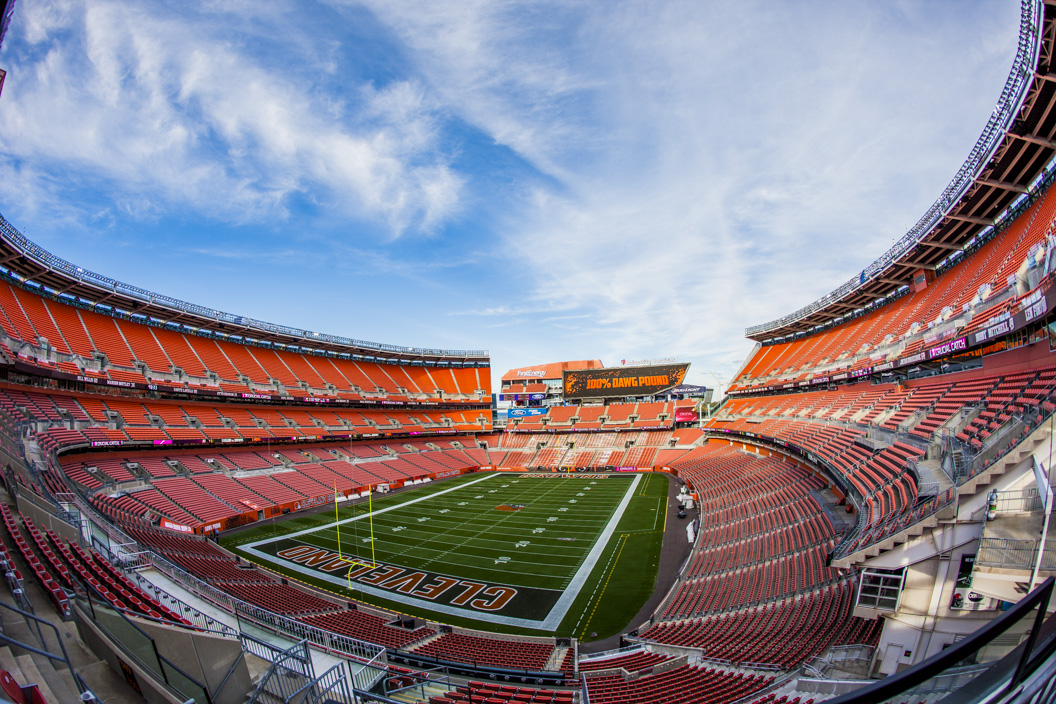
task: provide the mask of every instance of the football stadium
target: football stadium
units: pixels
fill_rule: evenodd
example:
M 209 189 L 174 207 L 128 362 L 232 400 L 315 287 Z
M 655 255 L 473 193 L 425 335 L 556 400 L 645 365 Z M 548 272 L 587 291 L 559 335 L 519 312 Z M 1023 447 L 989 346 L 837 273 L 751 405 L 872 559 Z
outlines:
M 6 585 L 0 588 L 0 700 L 24 704 L 83 702 L 358 704 L 612 704 L 633 702 L 742 704 L 1056 702 L 1056 531 L 1051 473 L 1056 423 L 1056 3 L 1021 0 L 1013 64 L 992 114 L 959 170 L 912 227 L 826 295 L 775 320 L 742 320 L 751 349 L 722 393 L 687 382 L 690 364 L 677 359 L 548 361 L 493 371 L 490 351 L 377 343 L 268 322 L 220 310 L 207 289 L 198 303 L 128 283 L 54 254 L 0 215 L 0 553 Z M 1 3 L 0 41 L 16 13 L 11 0 Z M 297 282 L 280 284 L 296 299 Z

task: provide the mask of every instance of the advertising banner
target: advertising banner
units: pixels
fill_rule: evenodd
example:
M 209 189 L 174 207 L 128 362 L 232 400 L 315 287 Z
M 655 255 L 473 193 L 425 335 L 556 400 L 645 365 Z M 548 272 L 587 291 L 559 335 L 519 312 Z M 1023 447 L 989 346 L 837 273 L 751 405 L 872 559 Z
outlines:
M 927 358 L 930 360 L 945 356 L 968 349 L 967 348 L 967 337 L 962 337 L 945 343 L 927 350 Z
M 687 384 L 682 384 L 670 390 L 670 393 L 681 395 L 704 396 L 708 389 L 704 386 Z
M 954 591 L 950 605 L 950 610 L 988 610 L 992 608 L 992 599 L 971 590 L 972 585 L 973 569 L 976 558 L 976 554 L 962 554 L 960 566 Z
M 174 522 L 166 518 L 162 518 L 160 522 L 160 527 L 172 531 L 184 533 L 192 533 L 194 532 L 192 528 L 188 526 Z
M 515 418 L 531 416 L 538 416 L 545 415 L 548 409 L 544 408 L 510 408 L 508 411 L 508 418 Z
M 698 420 L 698 414 L 696 410 L 692 408 L 677 408 L 675 411 L 675 422 L 693 422 Z
M 564 398 L 598 398 L 624 396 L 644 396 L 656 394 L 681 384 L 689 367 L 689 363 L 680 363 L 643 367 L 618 367 L 586 370 L 568 371 L 563 372 Z

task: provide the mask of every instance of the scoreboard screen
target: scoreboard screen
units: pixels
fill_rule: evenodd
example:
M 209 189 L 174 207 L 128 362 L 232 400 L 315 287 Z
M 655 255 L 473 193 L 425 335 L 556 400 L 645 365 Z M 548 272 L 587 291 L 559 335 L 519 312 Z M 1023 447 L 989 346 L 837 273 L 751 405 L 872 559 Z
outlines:
M 676 363 L 634 367 L 615 367 L 599 369 L 564 371 L 563 376 L 564 398 L 597 398 L 621 396 L 643 396 L 654 395 L 682 383 L 690 363 Z

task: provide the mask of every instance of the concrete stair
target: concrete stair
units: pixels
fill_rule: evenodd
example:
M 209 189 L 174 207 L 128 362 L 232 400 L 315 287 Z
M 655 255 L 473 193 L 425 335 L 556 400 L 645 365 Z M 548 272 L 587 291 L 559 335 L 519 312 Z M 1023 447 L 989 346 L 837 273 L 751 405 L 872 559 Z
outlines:
M 0 628 L 7 636 L 31 647 L 61 655 L 61 649 L 56 641 L 59 637 L 73 667 L 89 688 L 103 702 L 143 702 L 143 698 L 133 690 L 122 677 L 85 647 L 79 636 L 75 623 L 62 620 L 34 578 L 30 576 L 24 580 L 25 595 L 29 600 L 35 615 L 54 625 L 56 630 L 41 625 L 40 629 L 46 644 L 42 649 L 36 627 L 29 627 L 21 615 L 7 609 L 0 609 Z M 48 704 L 64 704 L 80 701 L 80 692 L 68 668 L 61 662 L 55 663 L 47 657 L 33 653 L 16 645 L 0 647 L 0 666 L 9 671 L 20 684 L 38 684 Z M 13 606 L 13 598 L 5 588 L 0 588 L 0 601 Z M 32 574 L 19 557 L 15 557 L 17 565 L 24 575 Z M 0 500 L 8 501 L 7 494 L 0 489 Z
M 76 702 L 80 694 L 71 674 L 65 669 L 61 672 L 54 669 L 48 659 L 40 655 L 27 653 L 16 658 L 27 684 L 36 683 L 47 703 Z M 37 662 L 38 657 L 43 662 Z

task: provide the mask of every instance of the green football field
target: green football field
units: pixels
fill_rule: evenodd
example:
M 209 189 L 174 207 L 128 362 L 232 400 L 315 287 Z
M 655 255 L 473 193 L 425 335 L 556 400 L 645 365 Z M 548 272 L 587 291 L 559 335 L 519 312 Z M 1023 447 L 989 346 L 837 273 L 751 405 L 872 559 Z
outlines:
M 620 631 L 653 591 L 666 518 L 668 477 L 656 474 L 522 474 L 492 472 L 467 475 L 386 496 L 374 494 L 371 511 L 365 502 L 330 510 L 242 531 L 224 540 L 224 545 L 254 562 L 338 594 L 424 618 L 481 629 L 517 633 L 545 633 L 593 640 Z

